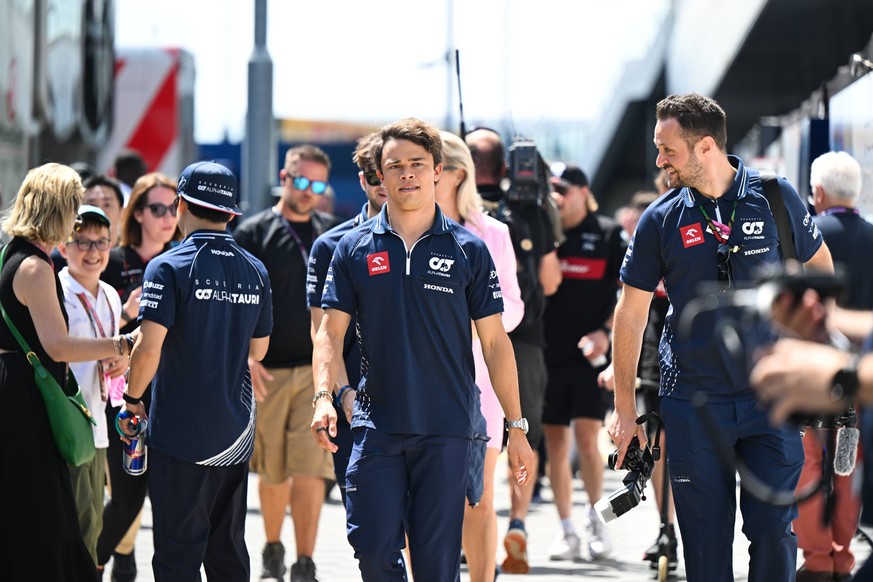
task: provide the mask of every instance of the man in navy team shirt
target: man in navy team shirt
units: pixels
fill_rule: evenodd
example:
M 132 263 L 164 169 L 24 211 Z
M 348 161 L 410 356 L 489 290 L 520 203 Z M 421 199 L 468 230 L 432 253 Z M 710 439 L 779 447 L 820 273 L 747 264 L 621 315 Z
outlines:
M 608 432 L 620 450 L 617 466 L 621 464 L 634 434 L 642 445 L 646 440 L 644 428 L 636 424 L 635 383 L 640 346 L 653 292 L 662 276 L 672 305 L 661 340 L 661 413 L 671 436 L 667 459 L 683 542 L 687 579 L 693 581 L 719 582 L 733 579 L 731 560 L 736 503 L 735 469 L 722 461 L 718 447 L 703 422 L 709 421 L 692 404 L 692 398 L 704 397 L 713 428 L 733 446 L 726 454 L 741 456 L 745 464 L 770 487 L 793 492 L 798 480 L 804 457 L 797 427 L 772 427 L 749 386 L 747 367 L 735 361 L 715 331 L 718 314 L 704 311 L 695 320 L 690 334 L 677 333 L 677 322 L 690 302 L 698 296 L 701 283 L 726 289 L 753 282 L 760 267 L 781 262 L 780 246 L 793 244 L 780 238 L 757 171 L 744 166 L 739 158 L 727 155 L 725 113 L 714 100 L 695 94 L 669 96 L 658 103 L 654 140 L 658 150 L 657 165 L 667 170 L 672 191 L 659 198 L 642 215 L 620 271 L 624 286 L 614 317 L 615 410 Z M 750 580 L 794 580 L 798 544 L 790 526 L 797 506 L 774 506 L 741 492 L 744 532 L 750 541 Z M 783 178 L 777 182 L 785 204 L 797 258 L 811 267 L 832 272 L 831 257 L 815 225 L 794 189 Z
M 312 429 L 321 447 L 334 452 L 338 449 L 328 438 L 336 434 L 336 413 L 330 399 L 342 361 L 343 340 L 352 317 L 357 318 L 363 373 L 356 390 L 351 424 L 355 439 L 346 477 L 347 529 L 364 581 L 407 580 L 401 554 L 406 523 L 415 580 L 459 580 L 461 534 L 470 444 L 474 379 L 471 322 L 479 336 L 494 387 L 508 420 L 508 455 L 519 481 L 525 481 L 534 456 L 525 438 L 526 420 L 520 417 L 517 378 L 511 345 L 501 323 L 502 297 L 494 266 L 484 242 L 444 216 L 435 203 L 435 184 L 442 173 L 442 147 L 438 129 L 418 120 L 408 119 L 382 127 L 372 153 L 378 172 L 388 192 L 388 202 L 379 215 L 345 235 L 335 250 L 322 300 L 325 313 L 317 335 L 313 360 L 316 383 Z
M 322 299 L 330 262 L 337 245 L 344 235 L 367 220 L 378 215 L 386 200 L 387 193 L 376 173 L 372 158 L 372 146 L 378 135 L 374 132 L 361 138 L 358 142 L 353 158 L 360 169 L 358 174 L 361 187 L 366 195 L 367 201 L 357 216 L 332 228 L 317 238 L 313 244 L 310 256 L 307 281 L 307 292 L 311 316 L 313 340 L 323 318 Z M 334 440 L 339 449 L 333 457 L 334 472 L 344 503 L 345 499 L 345 475 L 352 444 L 352 438 L 349 423 L 354 391 L 350 387 L 358 385 L 361 373 L 361 355 L 352 321 L 346 336 L 344 347 L 345 366 L 339 368 L 336 397 L 334 404 L 337 410 L 337 434 Z M 349 415 L 344 410 L 344 406 L 348 407 Z
M 240 213 L 235 204 L 237 178 L 223 166 L 210 162 L 200 162 L 187 167 L 178 180 L 177 198 L 179 227 L 187 237 L 179 246 L 152 260 L 146 268 L 140 305 L 141 332 L 131 354 L 129 385 L 124 397 L 127 409 L 139 415 L 146 414 L 140 398 L 151 383 L 152 396 L 148 425 L 149 487 L 153 510 L 154 548 L 153 568 L 156 581 L 198 580 L 202 563 L 209 579 L 248 580 L 250 576 L 249 558 L 244 538 L 249 460 L 252 454 L 255 434 L 255 403 L 247 359 L 261 360 L 267 351 L 272 324 L 272 297 L 266 267 L 236 243 L 226 231 L 227 222 Z

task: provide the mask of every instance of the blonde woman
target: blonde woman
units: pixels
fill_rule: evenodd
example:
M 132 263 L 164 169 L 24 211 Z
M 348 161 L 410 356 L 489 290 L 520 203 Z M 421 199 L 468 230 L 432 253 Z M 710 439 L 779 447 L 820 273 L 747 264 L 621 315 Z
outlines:
M 436 188 L 436 200 L 443 214 L 455 220 L 484 241 L 490 252 L 496 268 L 504 303 L 503 323 L 506 330 L 511 332 L 522 319 L 524 307 L 516 275 L 516 261 L 507 226 L 481 212 L 482 202 L 475 185 L 475 172 L 472 157 L 465 143 L 453 133 L 440 132 L 443 143 L 443 171 Z M 493 502 L 494 471 L 503 440 L 504 414 L 492 387 L 480 345 L 474 340 L 474 358 L 476 369 L 476 384 L 480 390 L 480 407 L 486 422 L 488 440 L 485 452 L 484 470 L 481 475 L 471 475 L 471 482 L 481 479 L 482 491 L 478 506 L 466 506 L 463 529 L 463 546 L 471 582 L 493 581 L 496 567 L 497 523 Z
M 0 535 L 5 543 L 0 556 L 0 580 L 43 580 L 79 582 L 97 580 L 97 571 L 79 532 L 69 469 L 55 447 L 44 403 L 34 380 L 34 371 L 5 321 L 0 321 L 0 434 L 0 453 L 5 469 L 0 474 L 0 512 Z M 3 217 L 2 230 L 13 239 L 7 246 L 0 277 L 0 302 L 11 320 L 51 375 L 64 387 L 68 363 L 102 359 L 105 371 L 113 376 L 120 375 L 127 366 L 127 342 L 120 336 L 105 338 L 74 338 L 69 336 L 61 286 L 51 263 L 48 251 L 67 239 L 73 231 L 77 210 L 83 199 L 83 188 L 77 171 L 59 164 L 47 164 L 29 171 L 12 206 Z

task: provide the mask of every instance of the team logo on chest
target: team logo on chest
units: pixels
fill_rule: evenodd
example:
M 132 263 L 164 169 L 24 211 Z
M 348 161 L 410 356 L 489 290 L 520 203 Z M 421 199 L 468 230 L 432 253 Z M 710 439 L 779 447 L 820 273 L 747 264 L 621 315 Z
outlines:
M 450 272 L 455 262 L 455 259 L 437 255 L 432 255 L 428 262 L 429 269 L 428 274 L 435 275 L 442 277 L 451 277 Z
M 390 264 L 387 250 L 382 252 L 374 253 L 367 256 L 368 271 L 370 276 L 385 274 L 390 272 Z
M 680 228 L 684 247 L 687 248 L 704 243 L 703 232 L 700 222 L 686 226 Z
M 763 221 L 752 221 L 748 222 L 744 222 L 742 225 L 742 230 L 744 234 L 749 235 L 759 235 L 763 233 L 764 223 Z

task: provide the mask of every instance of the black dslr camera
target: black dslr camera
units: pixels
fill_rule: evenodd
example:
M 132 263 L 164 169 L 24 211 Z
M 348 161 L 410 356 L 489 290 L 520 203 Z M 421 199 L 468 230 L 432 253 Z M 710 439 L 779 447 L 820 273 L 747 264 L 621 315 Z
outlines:
M 509 159 L 509 171 L 510 185 L 506 195 L 507 201 L 523 204 L 540 204 L 550 193 L 550 187 L 549 183 L 550 171 L 533 140 L 522 137 L 516 137 L 508 149 Z
M 641 499 L 645 499 L 643 494 L 646 484 L 653 472 L 655 461 L 648 446 L 641 450 L 637 437 L 634 436 L 628 446 L 624 461 L 620 467 L 616 467 L 619 451 L 613 451 L 608 458 L 608 465 L 611 470 L 628 470 L 627 474 L 623 480 L 624 487 L 618 489 L 607 498 L 603 498 L 595 504 L 595 509 L 601 520 L 606 523 L 617 518 L 638 505 Z

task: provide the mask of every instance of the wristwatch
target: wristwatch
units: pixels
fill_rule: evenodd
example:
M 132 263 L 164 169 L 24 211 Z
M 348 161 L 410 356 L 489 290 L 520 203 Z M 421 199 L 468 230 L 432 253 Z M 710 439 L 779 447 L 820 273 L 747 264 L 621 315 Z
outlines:
M 528 421 L 525 417 L 520 419 L 511 421 L 507 420 L 505 422 L 505 428 L 507 431 L 511 428 L 521 429 L 524 434 L 528 434 L 529 426 Z

